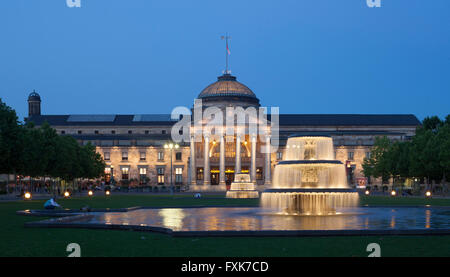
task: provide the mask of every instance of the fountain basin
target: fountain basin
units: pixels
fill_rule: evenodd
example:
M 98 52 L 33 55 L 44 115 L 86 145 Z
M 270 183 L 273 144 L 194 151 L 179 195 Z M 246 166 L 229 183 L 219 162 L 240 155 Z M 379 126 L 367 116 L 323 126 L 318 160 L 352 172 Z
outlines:
M 259 193 L 258 191 L 254 191 L 243 190 L 239 191 L 227 191 L 226 196 L 226 198 L 259 198 Z
M 191 207 L 169 208 L 142 208 L 120 212 L 100 212 L 82 213 L 61 218 L 56 218 L 35 222 L 26 222 L 25 227 L 114 229 L 159 232 L 177 236 L 316 236 L 357 235 L 450 235 L 450 207 L 414 207 L 364 207 L 344 209 L 339 209 L 337 215 L 308 216 L 296 215 L 281 215 L 274 213 L 270 210 L 253 207 L 211 207 L 199 208 Z
M 334 189 L 327 189 L 327 192 L 323 189 L 274 189 L 270 190 L 266 190 L 261 197 L 261 206 L 267 208 L 274 210 L 281 213 L 290 214 L 313 215 L 329 215 L 336 214 L 338 208 L 356 207 L 359 202 L 359 195 L 357 192 L 347 189 L 338 190 Z
M 240 173 L 236 174 L 234 182 L 231 184 L 230 189 L 226 194 L 226 198 L 259 198 L 259 193 L 260 192 L 256 191 L 256 187 L 255 184 L 251 182 L 251 179 L 249 174 L 245 174 Z

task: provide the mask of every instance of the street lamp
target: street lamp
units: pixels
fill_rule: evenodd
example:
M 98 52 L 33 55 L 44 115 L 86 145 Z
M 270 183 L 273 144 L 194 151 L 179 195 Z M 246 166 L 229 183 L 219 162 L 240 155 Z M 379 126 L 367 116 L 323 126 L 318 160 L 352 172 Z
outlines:
M 112 164 L 110 167 L 110 185 L 114 185 L 114 167 Z
M 29 192 L 26 192 L 24 195 L 24 199 L 27 200 L 31 200 L 32 196 L 33 195 Z
M 178 144 L 170 143 L 164 145 L 165 150 L 166 149 L 170 149 L 170 158 L 171 156 L 170 162 L 171 160 L 170 177 L 171 193 L 172 195 L 174 194 L 173 179 L 173 149 L 178 149 L 179 147 L 179 145 Z

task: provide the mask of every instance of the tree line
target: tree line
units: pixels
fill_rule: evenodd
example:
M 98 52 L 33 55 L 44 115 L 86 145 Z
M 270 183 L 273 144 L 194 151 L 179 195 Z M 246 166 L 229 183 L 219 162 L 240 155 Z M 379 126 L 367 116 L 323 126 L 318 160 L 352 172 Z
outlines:
M 104 175 L 105 164 L 100 154 L 95 151 L 95 146 L 89 144 L 82 146 L 71 136 L 60 136 L 46 121 L 41 127 L 36 128 L 32 122 L 20 123 L 15 111 L 0 99 L 0 174 L 11 174 L 25 176 L 30 176 L 31 178 L 42 177 L 48 177 L 60 179 L 69 182 L 79 178 L 94 179 Z
M 376 178 L 382 178 L 383 183 L 387 183 L 392 177 L 395 185 L 397 181 L 409 178 L 423 180 L 426 184 L 437 183 L 446 184 L 447 179 L 450 175 L 450 115 L 448 115 L 444 121 L 435 116 L 425 118 L 420 126 L 417 127 L 416 133 L 410 140 L 402 141 L 392 141 L 385 137 L 376 138 L 375 142 L 371 150 L 370 158 L 366 158 L 363 163 L 363 172 L 366 177 L 372 176 Z

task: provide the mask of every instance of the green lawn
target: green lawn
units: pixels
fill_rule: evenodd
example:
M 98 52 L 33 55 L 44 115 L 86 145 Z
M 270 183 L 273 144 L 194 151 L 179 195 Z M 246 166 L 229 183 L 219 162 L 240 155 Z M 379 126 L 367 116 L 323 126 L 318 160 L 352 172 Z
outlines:
M 44 201 L 31 201 L 0 202 L 0 218 L 1 222 L 0 241 L 0 256 L 67 256 L 66 249 L 67 244 L 75 242 L 81 245 L 82 256 L 228 256 L 367 256 L 366 245 L 372 242 L 380 243 L 382 256 L 450 256 L 450 236 L 391 236 L 369 237 L 326 237 L 284 238 L 245 237 L 241 238 L 174 238 L 168 235 L 145 232 L 104 230 L 24 228 L 24 222 L 35 221 L 42 218 L 21 216 L 15 214 L 16 210 L 31 209 L 41 209 Z M 66 208 L 79 208 L 86 205 L 96 208 L 116 208 L 136 206 L 156 206 L 160 207 L 177 206 L 212 205 L 258 205 L 258 200 L 236 199 L 225 199 L 219 196 L 208 196 L 201 199 L 194 199 L 190 196 L 146 195 L 113 195 L 108 198 L 101 196 L 94 199 L 82 198 L 65 199 L 57 200 Z M 361 204 L 378 205 L 433 205 L 450 206 L 450 199 L 397 198 L 368 196 L 361 198 Z

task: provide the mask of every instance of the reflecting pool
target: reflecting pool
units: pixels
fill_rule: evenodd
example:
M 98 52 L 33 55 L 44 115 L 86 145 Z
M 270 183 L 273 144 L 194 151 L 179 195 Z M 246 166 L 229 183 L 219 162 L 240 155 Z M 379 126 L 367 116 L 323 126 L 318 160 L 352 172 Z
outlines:
M 178 208 L 142 209 L 125 212 L 92 213 L 88 216 L 81 216 L 74 218 L 60 219 L 61 222 L 77 225 L 100 225 L 147 226 L 166 228 L 176 232 L 181 231 L 259 231 L 330 230 L 403 230 L 450 229 L 450 207 L 364 207 L 340 209 L 333 215 L 298 215 L 277 213 L 271 210 L 257 208 L 229 207 L 210 207 L 208 208 Z

